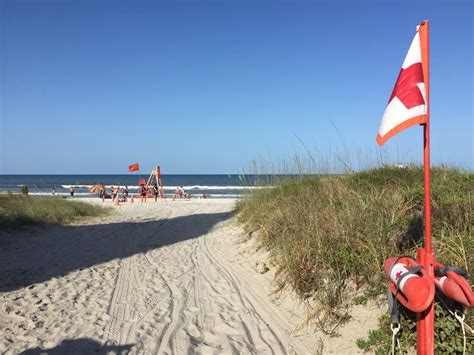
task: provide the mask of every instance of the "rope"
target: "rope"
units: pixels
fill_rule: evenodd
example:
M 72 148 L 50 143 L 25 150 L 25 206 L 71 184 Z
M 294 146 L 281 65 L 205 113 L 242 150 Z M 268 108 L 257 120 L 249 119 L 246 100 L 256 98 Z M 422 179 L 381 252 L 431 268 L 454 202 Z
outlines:
M 455 310 L 455 318 L 460 322 L 463 334 L 463 355 L 465 355 L 466 347 L 466 337 L 464 324 L 465 314 L 457 310 Z M 462 317 L 459 315 L 460 313 L 462 316 Z
M 467 324 L 463 322 L 464 323 L 462 323 L 464 327 L 468 329 L 471 333 L 472 334 L 474 334 L 474 329 L 472 328 Z M 462 321 L 464 321 L 465 315 L 465 314 L 457 310 L 456 311 L 456 312 L 460 312 L 462 315 Z M 455 314 L 455 317 L 459 320 L 456 316 Z
M 396 348 L 400 349 L 400 343 L 398 338 L 396 337 L 399 332 L 401 328 L 399 318 L 397 297 L 401 289 L 400 290 L 401 281 L 406 277 L 410 275 L 418 273 L 423 268 L 422 264 L 411 268 L 399 278 L 396 284 L 396 292 L 394 296 L 392 293 L 390 287 L 388 287 L 387 292 L 388 302 L 391 315 L 391 323 L 390 327 L 392 331 L 392 335 L 391 354 L 395 355 L 395 350 Z M 391 264 L 389 271 L 389 275 L 390 275 L 394 266 L 403 257 L 399 257 Z M 410 257 L 405 257 L 413 260 L 414 259 Z M 397 345 L 395 348 L 395 339 Z
M 463 355 L 465 354 L 466 348 L 466 339 L 465 328 L 467 328 L 473 335 L 474 333 L 474 329 L 464 322 L 465 317 L 464 313 L 457 309 L 453 312 L 440 296 L 438 296 L 438 300 L 441 301 L 450 314 L 456 318 L 459 322 L 461 324 L 461 328 L 463 333 Z
M 462 320 L 464 320 L 464 315 L 460 310 L 456 309 L 454 313 L 440 296 L 436 295 L 437 299 L 442 303 L 451 315 L 457 318 L 455 312 L 459 312 L 459 313 L 463 314 L 463 316 Z M 474 329 L 469 326 L 468 324 L 464 323 L 464 325 L 473 335 L 474 333 Z
M 435 295 L 440 302 L 443 303 L 443 304 L 448 311 L 452 316 L 455 316 L 455 314 L 444 301 L 442 298 L 435 293 Z
M 399 350 L 400 346 L 399 340 L 400 339 L 396 338 L 396 336 L 400 330 L 400 324 L 396 324 L 395 326 L 393 322 L 390 327 L 392 331 L 392 335 L 391 354 L 394 355 L 395 355 L 395 338 L 397 343 L 397 347 Z

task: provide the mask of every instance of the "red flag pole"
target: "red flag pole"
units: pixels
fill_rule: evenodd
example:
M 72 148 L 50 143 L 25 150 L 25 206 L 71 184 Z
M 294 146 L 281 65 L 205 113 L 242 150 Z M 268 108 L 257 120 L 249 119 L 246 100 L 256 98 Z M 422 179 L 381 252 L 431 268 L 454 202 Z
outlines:
M 425 85 L 427 112 L 427 122 L 423 124 L 424 128 L 423 132 L 424 136 L 424 203 L 425 225 L 425 243 L 424 248 L 417 249 L 417 256 L 418 262 L 422 264 L 430 276 L 434 279 L 434 253 L 432 249 L 431 234 L 431 219 L 430 196 L 430 94 L 429 71 L 429 23 L 426 19 L 420 25 L 419 29 L 423 70 L 423 74 Z M 417 314 L 417 355 L 434 354 L 434 299 L 430 306 L 423 312 Z

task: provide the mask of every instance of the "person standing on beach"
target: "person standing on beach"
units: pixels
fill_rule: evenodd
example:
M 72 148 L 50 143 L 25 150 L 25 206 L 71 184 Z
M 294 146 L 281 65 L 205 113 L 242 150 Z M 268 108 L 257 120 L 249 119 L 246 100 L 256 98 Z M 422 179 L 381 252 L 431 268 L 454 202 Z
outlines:
M 146 202 L 147 189 L 146 189 L 145 185 L 141 184 L 139 189 L 141 202 Z
M 158 187 L 156 183 L 155 183 L 152 188 L 152 192 L 154 197 L 154 201 L 157 202 L 158 192 Z
M 112 202 L 114 202 L 117 197 L 118 199 L 118 189 L 120 188 L 116 187 L 118 188 L 114 188 L 112 185 Z
M 119 189 L 120 193 L 120 202 L 126 202 L 127 198 L 125 193 L 126 189 L 125 188 L 121 188 Z
M 70 191 L 70 196 L 73 197 L 74 197 L 75 189 L 75 188 L 71 186 Z
M 26 196 L 28 195 L 29 191 L 27 186 L 25 185 L 23 185 L 20 190 L 21 194 L 25 195 Z

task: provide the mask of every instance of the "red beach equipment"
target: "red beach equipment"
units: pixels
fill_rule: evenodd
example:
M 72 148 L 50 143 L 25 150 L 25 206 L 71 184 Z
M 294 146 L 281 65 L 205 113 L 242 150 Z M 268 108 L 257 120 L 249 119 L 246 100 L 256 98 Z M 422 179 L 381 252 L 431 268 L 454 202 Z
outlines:
M 435 292 L 433 280 L 422 266 L 413 259 L 409 257 L 392 257 L 385 260 L 384 267 L 385 273 L 389 279 L 389 286 L 391 291 L 400 303 L 413 312 L 421 312 L 427 309 L 433 301 Z
M 398 78 L 383 117 L 376 139 L 378 144 L 382 145 L 393 136 L 406 128 L 419 124 L 423 125 L 423 144 L 424 186 L 424 215 L 425 233 L 424 248 L 417 249 L 417 260 L 424 268 L 420 275 L 427 274 L 425 279 L 430 278 L 434 293 L 434 264 L 435 256 L 432 246 L 430 188 L 430 88 L 429 39 L 429 21 L 425 20 L 420 23 L 404 61 Z M 434 354 L 434 303 L 432 297 L 428 308 L 417 314 L 417 355 Z M 414 278 L 410 278 L 406 281 L 411 283 Z
M 160 196 L 161 199 L 165 199 L 164 189 L 161 176 L 161 170 L 160 166 L 157 166 L 156 169 L 153 169 L 145 185 L 146 185 L 147 194 L 151 197 L 155 196 L 154 195 L 152 192 L 151 186 L 156 186 L 157 190 L 157 191 L 154 192 L 157 194 L 156 196 Z M 154 180 L 154 185 L 153 183 Z
M 445 266 L 439 263 L 436 263 L 435 268 L 435 283 L 438 289 L 445 295 L 451 299 L 468 307 L 474 307 L 474 294 L 468 282 L 464 277 L 467 274 L 462 270 L 452 266 Z
M 98 184 L 94 185 L 90 187 L 89 186 L 89 191 L 94 193 L 97 192 L 105 190 L 105 186 L 102 184 Z
M 139 163 L 135 163 L 131 165 L 129 165 L 128 170 L 129 172 L 138 171 L 139 169 Z

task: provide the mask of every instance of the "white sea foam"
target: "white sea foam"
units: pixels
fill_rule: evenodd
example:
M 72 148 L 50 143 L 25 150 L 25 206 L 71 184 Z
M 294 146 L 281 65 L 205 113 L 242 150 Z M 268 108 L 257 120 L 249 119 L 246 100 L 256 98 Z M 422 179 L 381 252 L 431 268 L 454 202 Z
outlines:
M 76 188 L 74 189 L 81 188 L 89 188 L 93 186 L 96 186 L 94 185 L 61 185 L 62 188 L 69 189 L 72 187 Z
M 259 189 L 264 187 L 256 186 L 241 186 L 237 185 L 233 186 L 229 186 L 207 185 L 191 185 L 189 186 L 183 186 L 181 187 L 185 190 L 246 190 Z M 166 190 L 174 190 L 178 187 L 168 186 L 164 186 L 165 191 Z
M 93 197 L 97 195 L 96 193 L 86 192 L 76 192 L 75 191 L 74 196 Z M 36 196 L 52 196 L 54 195 L 50 192 L 29 192 L 29 195 Z M 70 193 L 68 192 L 56 192 L 54 196 L 70 196 Z

